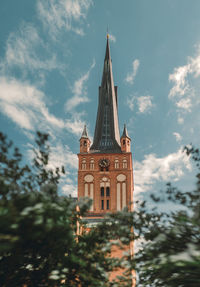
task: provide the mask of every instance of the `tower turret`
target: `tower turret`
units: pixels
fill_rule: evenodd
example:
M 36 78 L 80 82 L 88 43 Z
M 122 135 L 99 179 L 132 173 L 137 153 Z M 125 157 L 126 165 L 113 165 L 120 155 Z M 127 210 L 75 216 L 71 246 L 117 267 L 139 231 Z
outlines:
M 129 136 L 128 137 L 127 127 L 126 129 L 126 124 L 124 124 L 124 128 L 121 138 L 121 148 L 122 152 L 130 152 L 131 150 L 131 140 Z
M 86 127 L 86 125 L 84 125 L 84 127 L 80 140 L 80 153 L 88 153 L 90 148 L 90 143 L 91 143 L 89 138 L 88 135 Z

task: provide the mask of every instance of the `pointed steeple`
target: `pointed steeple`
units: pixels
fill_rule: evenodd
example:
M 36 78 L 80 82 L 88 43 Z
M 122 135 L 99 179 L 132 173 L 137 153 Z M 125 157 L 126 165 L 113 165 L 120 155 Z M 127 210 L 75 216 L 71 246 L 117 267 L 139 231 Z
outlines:
M 94 138 L 93 144 L 91 147 L 91 151 L 106 152 L 121 152 L 120 139 L 118 120 L 117 97 L 117 87 L 114 86 L 113 76 L 112 69 L 112 64 L 110 52 L 109 40 L 109 36 L 107 35 L 106 53 L 105 54 L 104 65 L 101 85 L 99 88 L 99 102 L 96 123 Z
M 90 148 L 90 143 L 91 143 L 89 138 L 88 135 L 86 127 L 86 125 L 84 125 L 84 127 L 80 140 L 80 153 L 88 153 Z
M 126 129 L 126 124 L 124 124 L 124 127 L 123 132 L 121 138 L 125 137 L 123 138 L 129 138 L 130 139 L 129 135 L 128 134 L 127 127 Z
M 84 128 L 82 133 L 81 138 L 87 138 L 88 140 L 88 135 L 86 127 L 86 125 L 84 125 Z
M 109 34 L 107 34 L 107 42 L 106 47 L 105 60 L 109 61 L 109 59 L 111 59 L 110 53 L 109 40 Z
M 131 148 L 131 139 L 128 134 L 127 127 L 126 129 L 126 124 L 124 124 L 124 127 L 123 132 L 121 138 L 121 148 L 122 152 L 130 152 Z

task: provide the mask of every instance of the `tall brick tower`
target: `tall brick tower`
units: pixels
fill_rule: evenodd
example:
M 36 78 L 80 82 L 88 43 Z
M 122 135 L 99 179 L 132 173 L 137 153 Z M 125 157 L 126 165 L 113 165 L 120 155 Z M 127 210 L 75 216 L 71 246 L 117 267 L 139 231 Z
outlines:
M 109 43 L 109 37 L 107 34 L 107 41 L 103 72 L 101 85 L 99 88 L 99 100 L 94 137 L 92 146 L 88 136 L 86 127 L 85 125 L 80 140 L 80 152 L 78 155 L 79 162 L 78 175 L 78 198 L 84 197 L 88 197 L 92 199 L 92 204 L 86 218 L 88 229 L 97 224 L 108 211 L 109 213 L 123 210 L 126 206 L 130 212 L 133 208 L 133 191 L 134 187 L 133 180 L 133 172 L 131 148 L 131 141 L 125 124 L 121 138 L 119 133 L 117 95 L 117 88 L 114 84 L 112 69 L 112 64 Z M 124 252 L 118 248 L 113 248 L 110 256 L 121 258 Z M 110 274 L 110 280 L 114 279 L 118 275 L 122 275 L 123 269 L 118 269 Z M 129 245 L 124 247 L 124 251 L 129 251 L 133 255 L 133 242 Z M 134 280 L 131 286 L 136 286 Z
M 107 41 L 103 72 L 101 85 L 99 88 L 99 100 L 94 137 L 92 146 L 85 126 L 80 141 L 80 152 L 78 155 L 79 160 L 78 177 L 78 198 L 83 197 L 90 197 L 93 202 L 88 215 L 88 220 L 94 223 L 98 218 L 100 219 L 106 212 L 114 212 L 123 210 L 126 206 L 130 211 L 132 210 L 133 194 L 133 173 L 131 147 L 131 140 L 129 136 L 125 124 L 121 139 L 119 132 L 118 117 L 117 94 L 117 88 L 114 84 L 112 69 L 112 64 L 109 43 L 109 36 L 107 36 Z

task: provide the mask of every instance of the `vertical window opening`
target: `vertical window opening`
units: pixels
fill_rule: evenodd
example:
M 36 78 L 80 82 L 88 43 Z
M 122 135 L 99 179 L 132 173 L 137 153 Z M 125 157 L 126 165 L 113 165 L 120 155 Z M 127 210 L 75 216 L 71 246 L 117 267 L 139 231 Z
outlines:
M 107 209 L 109 209 L 109 200 L 107 200 Z
M 110 196 L 110 187 L 106 187 L 106 196 Z
M 104 194 L 104 187 L 101 187 L 101 195 L 103 198 Z
M 101 200 L 101 209 L 104 210 L 104 200 Z
M 125 140 L 123 140 L 123 145 L 125 145 Z

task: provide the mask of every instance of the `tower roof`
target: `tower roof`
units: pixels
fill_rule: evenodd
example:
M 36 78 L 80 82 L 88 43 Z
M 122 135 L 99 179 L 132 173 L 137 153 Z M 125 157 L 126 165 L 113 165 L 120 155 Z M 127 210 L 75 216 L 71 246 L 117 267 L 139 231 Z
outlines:
M 89 138 L 88 135 L 86 127 L 86 125 L 84 125 L 83 131 L 81 137 L 82 138 L 87 138 L 88 139 Z
M 95 129 L 93 145 L 91 147 L 91 151 L 106 152 L 121 152 L 120 142 L 120 138 L 118 120 L 117 95 L 117 88 L 114 84 L 112 69 L 112 64 L 110 50 L 109 42 L 109 38 L 107 35 L 106 51 L 105 55 L 103 72 L 101 85 L 99 88 L 99 102 Z
M 128 134 L 127 127 L 126 129 L 126 124 L 124 124 L 124 127 L 123 132 L 121 138 L 125 138 L 126 137 L 130 139 L 129 135 Z

